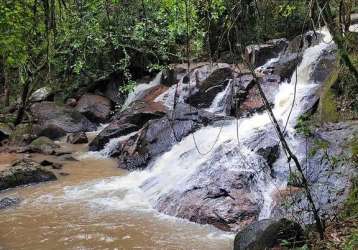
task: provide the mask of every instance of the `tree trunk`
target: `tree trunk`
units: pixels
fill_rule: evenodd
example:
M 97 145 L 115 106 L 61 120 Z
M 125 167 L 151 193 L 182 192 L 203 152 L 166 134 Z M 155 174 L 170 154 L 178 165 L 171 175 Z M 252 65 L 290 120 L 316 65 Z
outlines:
M 21 103 L 17 113 L 16 119 L 14 125 L 16 126 L 22 122 L 25 112 L 25 111 L 27 104 L 28 95 L 30 87 L 30 81 L 31 80 L 27 79 L 24 85 L 22 92 L 21 99 Z
M 350 71 L 356 79 L 358 83 L 358 72 L 356 68 L 354 66 L 352 62 L 346 49 L 346 46 L 340 27 L 336 24 L 330 9 L 329 1 L 325 0 L 317 0 L 317 3 L 322 14 L 324 22 L 332 36 L 332 38 L 336 45 L 337 45 L 339 54 L 344 64 Z
M 7 72 L 5 64 L 3 69 L 4 83 L 4 106 L 7 107 L 10 105 L 10 93 L 9 78 Z

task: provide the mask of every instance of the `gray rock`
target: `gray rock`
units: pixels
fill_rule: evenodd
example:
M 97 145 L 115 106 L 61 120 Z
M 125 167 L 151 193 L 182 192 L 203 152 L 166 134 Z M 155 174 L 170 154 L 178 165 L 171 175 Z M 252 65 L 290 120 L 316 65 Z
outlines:
M 119 156 L 119 167 L 132 170 L 139 168 L 145 168 L 148 162 L 156 156 L 169 150 L 176 143 L 189 134 L 201 127 L 207 125 L 215 120 L 215 116 L 207 112 L 192 107 L 190 112 L 189 105 L 183 104 L 178 104 L 176 108 L 173 121 L 167 117 L 168 116 L 158 119 L 149 121 L 139 133 L 128 140 L 120 144 L 118 150 L 114 155 Z
M 219 68 L 213 71 L 205 80 L 202 81 L 197 85 L 199 90 L 187 98 L 186 102 L 191 105 L 198 108 L 209 108 L 217 94 L 225 89 L 229 79 L 234 79 L 234 74 L 233 69 L 229 67 L 225 67 L 223 68 Z
M 243 141 L 243 144 L 251 150 L 264 158 L 269 166 L 272 167 L 272 166 L 280 156 L 280 142 L 275 133 L 273 133 L 274 129 L 275 128 L 271 125 L 266 128 L 267 129 L 262 129 L 257 131 L 251 136 L 247 139 Z
M 56 180 L 56 176 L 51 172 L 43 168 L 37 163 L 30 160 L 21 160 L 13 163 L 10 168 L 2 171 L 0 171 L 0 190 L 17 187 L 17 186 L 49 181 Z
M 354 137 L 358 135 L 358 121 L 349 121 L 347 122 L 325 124 L 315 130 L 312 137 L 308 138 L 298 138 L 297 146 L 294 149 L 297 155 L 306 156 L 306 145 L 310 152 L 308 159 L 302 162 L 305 175 L 309 182 L 312 195 L 315 199 L 316 208 L 320 210 L 321 216 L 329 217 L 334 216 L 341 205 L 345 200 L 349 192 L 350 181 L 351 177 L 356 175 L 356 171 L 355 167 L 351 161 L 349 161 L 352 152 L 349 150 L 349 146 Z M 293 214 L 300 217 L 306 224 L 314 223 L 312 216 L 308 211 L 310 211 L 310 207 L 303 192 L 298 191 L 290 197 L 289 201 L 294 202 L 294 206 L 287 206 L 284 200 L 279 200 L 276 207 L 273 210 L 273 216 L 278 218 L 284 216 L 289 218 Z M 300 186 L 298 181 L 290 183 L 296 186 Z
M 0 200 L 0 210 L 10 208 L 8 207 L 12 207 L 20 203 L 20 199 L 16 197 L 6 197 L 1 199 Z
M 144 124 L 153 119 L 157 119 L 165 115 L 165 111 L 164 107 L 159 104 L 148 102 L 144 102 L 136 101 L 129 106 L 126 110 L 115 115 L 112 119 L 111 123 L 102 131 L 101 131 L 89 145 L 89 150 L 94 151 L 101 150 L 112 138 L 116 138 L 133 132 L 138 130 L 143 127 Z
M 327 79 L 334 68 L 335 68 L 336 64 L 337 48 L 335 44 L 334 44 L 330 46 L 330 47 L 323 51 L 319 58 L 315 63 L 313 66 L 312 73 L 311 71 L 310 78 L 311 80 L 316 83 L 323 83 Z
M 75 144 L 83 144 L 88 143 L 88 138 L 86 134 L 87 133 L 81 132 L 77 132 L 79 133 L 75 133 L 68 135 L 67 140 L 68 143 Z
M 56 144 L 50 139 L 46 137 L 42 136 L 34 140 L 27 148 L 27 152 L 35 153 L 52 154 L 54 153 L 56 149 L 60 148 L 60 146 Z
M 277 221 L 267 219 L 256 222 L 250 225 L 236 235 L 234 243 L 234 250 L 261 250 L 270 249 L 274 247 L 279 246 L 284 240 L 286 244 L 289 243 L 291 244 L 286 247 L 298 247 L 303 245 L 303 231 L 300 225 L 294 222 L 284 219 Z
M 105 97 L 97 95 L 89 94 L 84 94 L 78 101 L 75 109 L 87 117 L 90 121 L 95 122 L 104 122 L 108 120 L 110 115 L 111 109 L 112 108 L 111 101 Z
M 51 94 L 51 88 L 49 87 L 45 87 L 41 88 L 32 93 L 32 94 L 29 99 L 32 102 L 39 102 L 47 100 L 47 99 Z
M 12 130 L 11 127 L 4 123 L 0 123 L 0 142 L 5 141 L 3 140 L 8 140 L 11 134 L 12 134 Z
M 280 52 L 284 50 L 288 45 L 288 41 L 287 40 L 282 38 L 283 39 L 277 39 L 271 40 L 267 42 L 264 44 L 254 45 L 250 45 L 245 48 L 245 58 L 249 63 L 255 67 L 255 68 L 263 65 L 267 61 L 272 58 L 274 58 L 278 56 Z
M 65 133 L 69 133 L 94 131 L 97 127 L 78 111 L 68 108 L 57 105 L 51 102 L 42 102 L 40 103 L 36 103 L 31 106 L 31 112 L 36 121 L 39 126 L 38 134 L 41 136 L 46 136 L 52 139 L 57 139 L 60 137 L 65 135 Z

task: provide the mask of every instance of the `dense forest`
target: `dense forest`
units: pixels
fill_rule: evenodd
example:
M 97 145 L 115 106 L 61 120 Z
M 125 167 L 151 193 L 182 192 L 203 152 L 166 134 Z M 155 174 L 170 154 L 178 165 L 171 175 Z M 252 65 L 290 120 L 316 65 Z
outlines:
M 156 249 L 231 249 L 292 249 L 356 249 L 358 245 L 358 122 L 358 0 L 0 0 L 0 228 L 12 227 L 11 234 L 0 229 L 0 249 L 131 249 L 138 247 Z M 120 237 L 99 222 L 116 223 L 116 218 L 126 232 L 133 224 L 138 229 Z M 209 228 L 161 219 L 156 213 L 182 218 L 195 223 L 214 226 Z M 101 214 L 86 220 L 79 212 L 88 203 L 90 208 L 102 204 L 95 213 Z M 56 225 L 64 221 L 72 228 L 85 224 L 82 231 L 56 231 Z M 29 228 L 43 229 L 47 224 L 51 233 L 48 239 L 33 235 Z M 94 229 L 113 240 L 100 240 L 91 234 Z M 23 216 L 37 220 L 21 228 Z M 58 216 L 61 205 L 71 218 Z M 60 184 L 26 185 L 55 180 Z M 51 196 L 55 197 L 45 202 L 44 209 L 41 198 Z M 105 210 L 113 206 L 121 206 L 114 212 Z M 76 239 L 68 236 L 80 233 Z M 143 212 L 143 203 L 149 211 Z

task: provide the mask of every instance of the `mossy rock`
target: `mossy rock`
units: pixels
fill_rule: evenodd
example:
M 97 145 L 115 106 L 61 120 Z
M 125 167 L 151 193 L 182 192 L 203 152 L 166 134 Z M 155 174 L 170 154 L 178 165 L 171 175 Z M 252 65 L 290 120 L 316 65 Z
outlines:
M 285 219 L 281 219 L 277 221 L 269 219 L 265 219 L 254 223 L 250 225 L 236 235 L 234 243 L 234 250 L 261 250 L 270 249 L 274 247 L 279 246 L 284 242 L 286 247 L 292 248 L 301 246 L 304 241 L 304 234 L 303 230 L 300 225 L 295 222 Z
M 17 187 L 17 186 L 30 184 L 48 181 L 55 180 L 57 179 L 54 173 L 48 170 L 43 168 L 37 163 L 32 161 L 26 160 L 21 160 L 14 162 L 10 168 L 2 171 L 0 171 L 0 190 Z
M 8 125 L 5 123 L 0 123 L 0 142 L 4 140 L 10 139 L 9 138 L 12 133 L 12 128 Z
M 22 145 L 28 143 L 29 138 L 33 133 L 32 125 L 30 124 L 19 124 L 19 125 L 15 127 L 10 136 L 10 143 L 13 144 L 18 145 Z
M 330 75 L 328 79 L 325 81 L 320 98 L 319 111 L 319 118 L 320 122 L 337 122 L 340 120 L 340 116 L 337 110 L 337 105 L 335 96 L 334 92 L 332 88 L 337 82 L 339 79 L 339 73 L 338 69 L 335 69 Z
M 31 143 L 29 146 L 30 151 L 33 152 L 38 153 L 51 154 L 57 149 L 60 147 L 47 137 L 43 136 L 42 136 L 31 142 Z

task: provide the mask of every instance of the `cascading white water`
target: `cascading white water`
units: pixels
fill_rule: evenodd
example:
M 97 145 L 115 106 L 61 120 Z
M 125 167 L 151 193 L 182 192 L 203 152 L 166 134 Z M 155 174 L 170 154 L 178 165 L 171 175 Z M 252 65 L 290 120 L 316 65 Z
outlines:
M 159 72 L 156 76 L 151 82 L 147 83 L 138 84 L 132 92 L 130 93 L 129 94 L 122 108 L 123 110 L 127 108 L 131 103 L 142 98 L 142 94 L 146 92 L 145 91 L 151 88 L 160 84 L 161 82 L 162 77 L 163 73 L 161 72 Z
M 236 171 L 259 172 L 256 177 L 264 202 L 261 210 L 260 219 L 269 217 L 272 205 L 272 193 L 275 189 L 286 185 L 286 180 L 273 179 L 269 174 L 253 168 L 253 166 L 240 164 L 244 155 L 248 158 L 256 156 L 242 145 L 238 145 L 235 136 L 237 129 L 236 120 L 225 125 L 219 138 L 214 147 L 213 152 L 220 147 L 225 151 L 237 148 L 236 153 L 233 158 L 227 159 L 224 153 L 220 161 L 212 160 L 212 152 L 204 156 L 198 153 L 195 147 L 191 136 L 186 137 L 169 151 L 165 153 L 152 162 L 150 167 L 142 171 L 134 171 L 123 177 L 115 177 L 65 190 L 65 199 L 83 199 L 95 205 L 101 204 L 116 209 L 152 209 L 153 204 L 164 194 L 176 190 L 184 189 L 187 183 L 205 162 L 212 162 L 213 166 L 230 169 Z M 312 65 L 318 58 L 323 50 L 331 44 L 322 42 L 317 45 L 305 50 L 302 61 L 297 70 L 297 87 L 296 99 L 287 129 L 290 138 L 289 143 L 294 146 L 295 142 L 293 134 L 295 124 L 298 117 L 302 112 L 305 97 L 313 92 L 319 86 L 310 81 L 310 73 Z M 296 79 L 296 74 L 294 74 L 290 83 L 282 83 L 275 98 L 273 111 L 277 119 L 284 125 L 289 115 L 294 96 L 294 91 Z M 263 114 L 256 114 L 249 118 L 239 120 L 239 139 L 243 141 L 253 135 L 257 129 L 262 129 L 271 122 L 270 117 L 264 112 Z M 213 126 L 209 126 L 200 129 L 194 133 L 197 143 L 202 151 L 207 151 L 215 142 L 215 136 L 220 128 Z M 100 154 L 104 156 L 108 155 L 114 146 L 121 138 L 111 140 Z M 215 98 L 213 106 L 214 110 L 230 88 L 229 83 L 226 89 Z M 173 87 L 157 99 L 159 100 L 169 100 L 173 92 Z M 320 31 L 325 36 L 325 41 L 330 40 L 330 34 L 325 30 Z M 130 97 L 128 103 L 132 101 L 134 97 Z M 278 164 L 284 159 L 279 159 Z M 181 89 L 185 91 L 185 85 Z
M 214 69 L 218 69 L 230 66 L 225 63 L 216 63 L 214 64 L 209 64 L 193 70 L 189 75 L 190 84 L 188 84 L 184 81 L 184 77 L 180 80 L 178 84 L 170 87 L 167 91 L 160 95 L 155 99 L 156 102 L 160 102 L 169 108 L 173 107 L 174 101 L 181 102 L 185 102 L 185 99 L 191 94 L 195 94 L 198 90 L 198 85 L 202 80 L 206 79 L 209 75 Z M 177 95 L 177 98 L 174 98 L 175 94 Z
M 226 110 L 228 103 L 227 99 L 231 98 L 230 90 L 232 87 L 232 82 L 230 79 L 230 82 L 229 82 L 224 90 L 217 94 L 213 101 L 211 105 L 206 111 L 219 115 L 226 115 Z
M 114 150 L 118 147 L 119 143 L 128 139 L 132 136 L 133 136 L 138 132 L 134 132 L 129 134 L 118 138 L 114 138 L 109 141 L 104 147 L 102 150 L 98 151 L 90 151 L 83 154 L 82 152 L 79 156 L 76 157 L 79 159 L 86 159 L 90 158 L 101 159 L 105 159 L 110 158 Z

